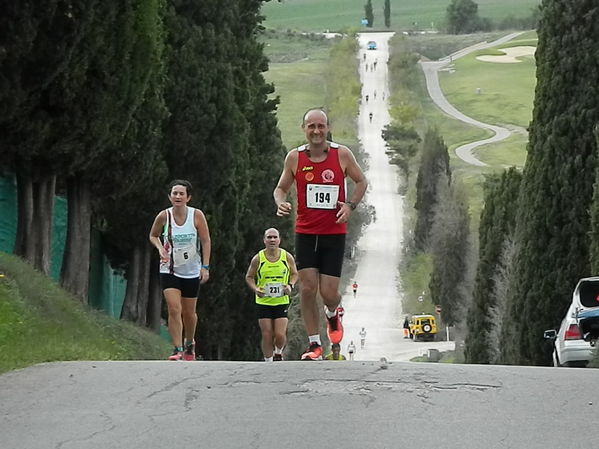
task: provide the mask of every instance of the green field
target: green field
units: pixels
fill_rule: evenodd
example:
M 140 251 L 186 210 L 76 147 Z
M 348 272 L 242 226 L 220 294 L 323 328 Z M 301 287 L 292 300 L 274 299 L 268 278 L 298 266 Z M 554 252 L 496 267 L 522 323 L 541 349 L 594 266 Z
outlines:
M 327 30 L 334 31 L 348 28 L 362 28 L 361 21 L 364 15 L 365 0 L 284 0 L 280 2 L 272 0 L 264 4 L 262 11 L 266 19 L 263 24 L 269 28 L 302 30 L 306 31 L 323 32 Z M 391 0 L 391 29 L 437 29 L 444 19 L 449 0 Z M 500 20 L 510 15 L 521 17 L 529 16 L 533 8 L 540 4 L 540 0 L 477 0 L 478 9 L 480 17 L 488 17 L 495 21 Z M 373 0 L 374 20 L 373 29 L 384 29 L 383 0 Z
M 263 39 L 266 56 L 270 59 L 269 71 L 265 73 L 265 79 L 275 85 L 275 91 L 274 96 L 279 96 L 280 100 L 277 111 L 278 123 L 283 141 L 287 148 L 292 148 L 304 142 L 304 136 L 300 126 L 302 112 L 311 107 L 323 106 L 325 95 L 325 88 L 324 79 L 332 41 L 325 39 L 313 39 L 296 35 L 278 34 L 267 33 Z
M 493 55 L 502 54 L 498 50 L 502 48 L 521 46 L 536 46 L 536 39 L 531 39 L 532 35 L 528 34 L 516 40 L 495 48 L 477 52 L 455 61 L 454 66 L 455 72 L 441 72 L 440 77 L 441 86 L 448 101 L 464 114 L 486 123 L 507 127 L 514 133 L 512 137 L 500 143 L 477 149 L 476 151 L 481 160 L 491 165 L 502 167 L 513 165 L 522 166 L 525 160 L 526 128 L 531 121 L 536 81 L 535 72 L 536 68 L 534 57 L 526 56 L 519 58 L 522 62 L 516 63 L 496 63 L 479 61 L 476 57 L 484 54 Z M 460 144 L 452 139 L 449 145 Z
M 441 86 L 448 101 L 465 114 L 484 122 L 496 124 L 511 124 L 526 128 L 532 117 L 532 107 L 536 82 L 535 75 L 535 62 L 533 56 L 524 56 L 518 59 L 522 62 L 516 63 L 503 63 L 485 62 L 475 59 L 479 55 L 496 55 L 500 52 L 486 50 L 471 54 L 454 62 L 454 72 L 440 72 L 440 79 Z M 536 46 L 536 41 L 529 41 L 518 43 L 509 43 L 509 48 L 523 45 L 530 46 Z M 504 45 L 496 49 L 508 47 Z M 481 93 L 476 93 L 479 88 Z

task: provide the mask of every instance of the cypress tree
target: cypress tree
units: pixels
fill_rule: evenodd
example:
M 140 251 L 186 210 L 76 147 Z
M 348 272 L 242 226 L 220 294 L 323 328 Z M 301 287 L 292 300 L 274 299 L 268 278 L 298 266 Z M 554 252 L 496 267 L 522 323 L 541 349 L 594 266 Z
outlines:
M 590 255 L 591 273 L 599 273 L 599 164 L 596 170 L 593 199 L 591 206 L 591 231 L 590 235 L 591 239 L 590 246 Z M 599 148 L 599 123 L 595 128 L 595 134 L 598 150 Z
M 479 229 L 479 257 L 472 302 L 468 311 L 467 322 L 467 329 L 468 333 L 465 342 L 465 357 L 467 363 L 491 363 L 491 350 L 492 342 L 491 333 L 494 327 L 500 323 L 493 322 L 493 310 L 496 290 L 497 274 L 502 268 L 502 257 L 506 243 L 513 233 L 515 222 L 515 209 L 513 205 L 517 202 L 521 178 L 521 174 L 513 167 L 499 175 L 492 175 L 486 181 L 484 187 L 484 208 L 481 214 Z
M 595 0 L 582 0 L 574 2 L 563 0 L 543 0 L 542 15 L 538 31 L 537 66 L 537 82 L 527 159 L 523 174 L 522 188 L 517 215 L 516 238 L 518 249 L 515 258 L 515 274 L 513 291 L 510 297 L 510 319 L 514 321 L 518 334 L 512 348 L 505 348 L 513 356 L 509 363 L 528 364 L 550 364 L 550 354 L 544 351 L 543 330 L 554 327 L 561 321 L 570 301 L 572 290 L 579 278 L 590 274 L 589 253 L 590 209 L 596 166 L 597 147 L 592 130 L 599 120 L 599 61 L 599 9 Z
M 438 201 L 440 181 L 449 183 L 451 179 L 451 175 L 449 165 L 449 156 L 447 148 L 437 130 L 429 129 L 424 136 L 422 147 L 422 157 L 418 173 L 416 184 L 416 201 L 415 208 L 417 212 L 417 219 L 414 232 L 414 236 L 416 248 L 420 250 L 426 250 L 429 242 L 435 211 L 435 206 Z
M 365 11 L 365 18 L 368 22 L 367 27 L 371 28 L 373 27 L 374 19 L 374 15 L 373 11 L 372 0 L 367 0 L 367 2 L 364 7 Z
M 385 0 L 384 5 L 384 16 L 385 28 L 389 28 L 391 24 L 391 20 L 390 19 L 391 13 L 390 0 Z
M 433 269 L 429 286 L 433 303 L 441 305 L 442 310 L 441 315 L 443 322 L 450 326 L 461 324 L 468 293 L 467 278 L 468 273 L 469 237 L 469 221 L 468 206 L 465 194 L 462 189 L 453 183 L 449 185 L 449 177 L 443 173 L 438 177 L 438 200 L 435 207 L 434 223 L 431 234 L 431 252 L 433 256 Z

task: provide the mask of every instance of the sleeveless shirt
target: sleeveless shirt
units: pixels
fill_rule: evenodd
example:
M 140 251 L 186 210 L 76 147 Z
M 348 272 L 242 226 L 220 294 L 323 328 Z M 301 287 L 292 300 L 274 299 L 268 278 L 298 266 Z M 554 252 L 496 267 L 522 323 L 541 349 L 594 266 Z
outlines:
M 290 274 L 287 259 L 287 253 L 284 249 L 280 249 L 280 255 L 277 261 L 273 262 L 269 261 L 266 256 L 264 249 L 259 252 L 259 265 L 256 274 L 256 286 L 264 288 L 265 296 L 263 297 L 256 295 L 255 298 L 257 304 L 273 306 L 278 305 L 289 304 L 289 296 L 283 294 L 283 287 L 289 283 L 289 278 Z
M 201 266 L 199 254 L 199 242 L 197 236 L 197 230 L 194 222 L 195 212 L 195 208 L 191 207 L 187 207 L 187 216 L 185 222 L 180 226 L 175 222 L 172 207 L 166 210 L 167 214 L 167 219 L 163 231 L 163 245 L 168 252 L 170 256 L 169 262 L 160 264 L 160 273 L 170 273 L 181 278 L 195 278 L 200 276 L 200 270 Z
M 298 163 L 295 177 L 298 201 L 297 209 L 296 232 L 302 234 L 346 234 L 347 228 L 346 223 L 336 223 L 339 208 L 337 201 L 345 202 L 345 176 L 339 160 L 339 145 L 330 141 L 327 157 L 324 161 L 318 162 L 311 161 L 306 153 L 307 145 L 298 148 Z

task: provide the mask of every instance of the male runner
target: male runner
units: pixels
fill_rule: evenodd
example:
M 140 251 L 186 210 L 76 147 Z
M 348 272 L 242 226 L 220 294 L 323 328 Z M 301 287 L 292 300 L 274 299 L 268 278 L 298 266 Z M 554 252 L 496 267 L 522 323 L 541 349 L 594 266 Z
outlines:
M 246 274 L 246 283 L 254 293 L 255 297 L 258 321 L 262 336 L 261 347 L 265 361 L 283 361 L 283 351 L 286 341 L 288 318 L 289 296 L 298 278 L 296 265 L 293 256 L 280 247 L 280 238 L 279 231 L 274 228 L 268 228 L 264 234 L 264 242 L 265 248 L 253 257 Z
M 356 296 L 358 287 L 358 283 L 354 280 L 353 284 L 352 285 L 353 295 L 355 299 Z
M 342 298 L 338 291 L 345 248 L 346 223 L 364 194 L 368 183 L 352 152 L 344 146 L 326 140 L 329 129 L 328 116 L 320 109 L 310 109 L 303 115 L 302 128 L 308 143 L 292 150 L 287 154 L 280 180 L 273 193 L 278 216 L 289 216 L 293 207 L 287 200 L 288 193 L 295 180 L 297 194 L 296 247 L 297 266 L 299 271 L 301 310 L 310 345 L 308 349 L 302 356 L 302 360 L 322 360 L 322 349 L 319 331 L 319 313 L 317 307 L 317 292 L 322 297 L 328 324 L 328 339 L 334 344 L 342 341 L 343 329 L 337 309 Z M 352 179 L 355 185 L 351 198 L 347 201 L 345 184 L 346 176 Z

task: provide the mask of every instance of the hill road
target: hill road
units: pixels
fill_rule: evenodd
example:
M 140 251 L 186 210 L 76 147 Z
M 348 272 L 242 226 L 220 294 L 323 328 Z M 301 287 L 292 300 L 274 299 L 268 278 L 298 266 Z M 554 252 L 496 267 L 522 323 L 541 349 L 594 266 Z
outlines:
M 382 128 L 390 122 L 388 95 L 389 85 L 387 61 L 389 56 L 388 40 L 394 33 L 361 33 L 359 37 L 360 76 L 362 84 L 362 97 L 358 122 L 358 135 L 369 157 L 369 166 L 365 173 L 370 183 L 366 199 L 376 210 L 376 220 L 368 226 L 358 243 L 357 259 L 358 263 L 355 279 L 359 286 L 355 300 L 349 284 L 342 300 L 346 312 L 343 320 L 345 331 L 341 352 L 347 356 L 347 348 L 352 340 L 357 348 L 354 360 L 378 360 L 383 357 L 396 361 L 407 361 L 426 352 L 430 349 L 446 350 L 455 348 L 453 342 L 416 342 L 402 337 L 404 316 L 402 312 L 399 268 L 403 246 L 403 231 L 404 209 L 404 198 L 398 193 L 400 173 L 397 166 L 390 164 L 385 151 L 386 145 L 381 135 Z M 366 332 L 366 343 L 364 349 L 360 348 L 360 331 L 363 326 Z M 376 50 L 367 50 L 368 41 L 376 41 Z

